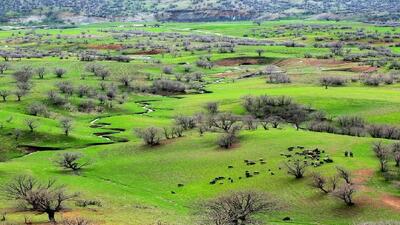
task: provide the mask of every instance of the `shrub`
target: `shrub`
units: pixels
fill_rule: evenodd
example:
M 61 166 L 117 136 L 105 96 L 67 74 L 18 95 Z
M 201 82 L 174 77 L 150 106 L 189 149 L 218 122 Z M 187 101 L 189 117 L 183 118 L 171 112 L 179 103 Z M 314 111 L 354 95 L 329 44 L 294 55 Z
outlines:
M 314 121 L 308 125 L 308 129 L 312 131 L 319 132 L 335 133 L 337 132 L 337 128 L 332 124 L 326 121 Z
M 175 122 L 175 124 L 181 127 L 185 130 L 192 129 L 196 127 L 196 121 L 194 117 L 190 116 L 187 116 L 179 115 L 174 118 Z
M 150 128 L 139 129 L 135 129 L 135 132 L 138 137 L 142 138 L 146 145 L 153 146 L 159 145 L 160 144 L 162 131 L 161 129 L 154 127 L 148 127 Z
M 67 81 L 62 81 L 64 82 L 59 82 L 56 84 L 60 91 L 60 92 L 69 96 L 71 96 L 73 94 L 74 90 L 73 84 L 71 82 Z
M 67 102 L 67 100 L 58 94 L 56 91 L 53 90 L 48 92 L 48 100 L 52 105 L 59 106 L 65 105 Z
M 68 118 L 61 118 L 59 122 L 60 126 L 63 131 L 65 135 L 65 136 L 69 136 L 69 134 L 72 128 L 72 120 Z
M 303 178 L 306 171 L 306 169 L 308 166 L 305 162 L 299 159 L 296 159 L 289 162 L 285 162 L 285 165 L 287 169 L 287 173 L 294 176 L 297 179 Z
M 171 67 L 167 66 L 163 68 L 163 73 L 168 74 L 172 74 L 173 73 L 173 69 Z
M 222 148 L 228 149 L 232 147 L 232 146 L 237 140 L 237 136 L 241 128 L 241 126 L 237 125 L 232 125 L 226 132 L 220 136 L 217 143 Z
M 283 73 L 275 73 L 270 75 L 269 75 L 267 79 L 267 83 L 277 84 L 282 83 L 291 83 L 291 79 L 290 78 L 287 74 Z
M 57 78 L 61 78 L 65 75 L 67 71 L 65 69 L 61 68 L 57 68 L 54 70 L 54 74 L 55 74 Z
M 341 130 L 341 133 L 346 135 L 359 136 L 363 136 L 364 134 L 365 122 L 362 118 L 355 116 L 342 116 L 338 118 L 338 124 Z
M 381 81 L 381 79 L 379 77 L 375 76 L 371 76 L 364 78 L 362 82 L 363 82 L 364 85 L 371 86 L 379 86 L 379 85 Z
M 81 162 L 83 155 L 79 153 L 73 153 L 67 152 L 60 155 L 59 156 L 57 160 L 55 161 L 58 166 L 64 169 L 71 170 L 75 172 L 80 170 L 90 164 L 87 162 Z
M 78 108 L 78 109 L 80 112 L 84 112 L 88 113 L 94 111 L 96 109 L 96 105 L 94 101 L 92 100 L 86 100 L 84 101 L 79 103 Z
M 346 84 L 346 80 L 340 77 L 321 77 L 319 82 L 323 87 L 324 85 L 327 90 L 328 88 L 328 86 L 342 86 Z
M 85 208 L 89 206 L 93 206 L 102 207 L 102 205 L 101 201 L 97 200 L 84 200 L 80 199 L 82 200 L 77 200 L 75 203 L 76 206 L 80 207 Z
M 218 113 L 218 107 L 219 107 L 217 102 L 209 102 L 204 105 L 204 109 L 210 114 L 213 115 Z
M 184 93 L 186 89 L 186 86 L 182 83 L 178 81 L 175 81 L 163 79 L 162 80 L 158 80 L 154 81 L 152 87 L 153 93 L 160 94 L 169 94 L 180 93 Z

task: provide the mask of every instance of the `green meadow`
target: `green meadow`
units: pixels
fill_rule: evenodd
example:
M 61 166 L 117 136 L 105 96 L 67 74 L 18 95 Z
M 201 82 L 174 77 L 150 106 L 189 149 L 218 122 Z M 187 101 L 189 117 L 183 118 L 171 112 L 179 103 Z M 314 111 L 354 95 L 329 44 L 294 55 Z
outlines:
M 84 25 L 66 29 L 21 29 L 0 31 L 0 49 L 5 51 L 19 49 L 57 52 L 64 57 L 52 56 L 8 60 L 9 68 L 0 77 L 0 90 L 14 91 L 16 86 L 13 74 L 27 66 L 34 68 L 45 67 L 47 72 L 43 79 L 33 76 L 31 89 L 19 102 L 14 94 L 7 97 L 7 101 L 0 101 L 0 184 L 5 185 L 16 176 L 23 174 L 31 175 L 42 181 L 54 178 L 70 192 L 79 192 L 79 199 L 101 200 L 102 206 L 79 207 L 71 200 L 66 205 L 66 209 L 56 214 L 56 219 L 83 217 L 95 224 L 109 225 L 122 224 L 199 224 L 198 215 L 201 203 L 232 191 L 251 190 L 267 192 L 281 204 L 280 210 L 255 215 L 261 222 L 267 224 L 328 224 L 335 225 L 356 224 L 368 221 L 400 220 L 400 188 L 385 179 L 379 171 L 379 163 L 371 147 L 374 142 L 394 143 L 394 140 L 379 139 L 368 136 L 360 137 L 312 131 L 305 129 L 296 130 L 291 124 L 283 124 L 278 128 L 242 130 L 238 136 L 238 143 L 230 149 L 222 149 L 216 144 L 220 133 L 208 132 L 201 136 L 196 128 L 185 131 L 183 137 L 162 140 L 160 145 L 149 147 L 134 133 L 134 129 L 153 126 L 162 128 L 174 125 L 174 118 L 179 115 L 191 116 L 205 111 L 203 106 L 209 102 L 218 102 L 221 111 L 245 116 L 246 112 L 242 104 L 244 96 L 289 96 L 297 103 L 325 113 L 329 118 L 336 119 L 341 116 L 358 116 L 370 124 L 398 125 L 400 121 L 400 83 L 367 86 L 360 82 L 348 82 L 345 86 L 324 88 L 318 81 L 322 76 L 339 76 L 347 79 L 360 76 L 362 72 L 351 69 L 361 66 L 355 62 L 344 62 L 340 55 L 327 59 L 305 58 L 305 54 L 320 56 L 331 53 L 329 48 L 314 47 L 314 38 L 324 36 L 338 40 L 339 25 L 351 27 L 348 31 L 364 30 L 381 34 L 399 32 L 399 28 L 380 27 L 361 23 L 345 21 L 284 20 L 263 23 L 259 26 L 250 22 L 187 23 L 138 24 L 128 23 L 107 23 Z M 69 82 L 74 86 L 85 85 L 99 91 L 100 84 L 114 85 L 127 97 L 123 103 L 114 102 L 112 106 L 101 111 L 79 112 L 78 105 L 87 99 L 74 94 L 68 97 L 68 107 L 57 107 L 48 103 L 47 92 L 57 89 L 58 82 Z M 241 39 L 266 40 L 281 42 L 291 40 L 303 43 L 302 47 L 236 45 L 234 52 L 222 53 L 214 45 L 211 51 L 203 50 L 183 51 L 182 44 L 184 37 L 134 36 L 124 39 L 113 37 L 128 31 L 143 31 L 155 34 L 214 35 Z M 132 84 L 149 85 L 158 78 L 176 80 L 174 74 L 184 74 L 186 66 L 204 75 L 202 83 L 204 91 L 164 95 L 134 91 L 126 92 L 120 85 L 120 78 L 126 75 L 132 76 Z M 354 179 L 358 181 L 353 206 L 349 207 L 342 202 L 311 187 L 311 173 L 316 172 L 326 175 L 335 175 L 337 165 L 350 170 Z M 322 149 L 334 162 L 318 167 L 309 167 L 303 180 L 288 175 L 284 163 L 287 149 L 292 146 Z M 27 217 L 34 224 L 47 224 L 47 215 L 18 209 L 16 200 L 10 200 L 4 193 L 0 195 L 0 213 L 7 212 L 5 224 L 22 224 Z M 128 63 L 106 60 L 95 62 L 109 69 L 111 74 L 104 81 L 84 69 L 89 62 L 79 61 L 79 52 L 96 51 L 111 55 L 125 55 L 133 59 Z M 63 170 L 53 162 L 64 152 L 79 152 L 90 164 L 77 174 Z M 269 64 L 278 65 L 293 81 L 287 84 L 269 84 L 264 75 L 241 79 L 241 75 L 263 70 Z M 263 49 L 262 57 L 267 59 L 268 64 L 218 64 L 227 59 L 258 57 L 257 49 Z M 172 47 L 170 52 L 154 54 L 140 53 L 151 49 L 139 47 L 112 49 L 111 45 L 141 46 L 155 44 Z M 286 29 L 282 32 L 272 33 L 281 26 L 295 24 L 334 26 L 320 31 Z M 38 102 L 48 105 L 49 116 L 32 116 L 27 111 L 27 106 Z M 64 135 L 58 121 L 64 117 L 72 118 L 73 124 L 69 136 Z M 215 64 L 211 69 L 196 67 L 196 61 L 201 57 L 209 57 Z M 211 186 L 210 181 L 217 176 L 232 177 L 234 182 L 225 181 Z M 34 132 L 30 132 L 25 120 L 34 118 L 38 126 Z M 67 71 L 63 78 L 57 78 L 53 73 L 54 68 L 63 68 Z M 265 159 L 266 164 L 246 165 L 243 160 L 258 160 Z M 372 74 L 388 74 L 392 71 L 383 65 Z M 256 177 L 244 178 L 245 171 L 260 172 Z M 353 52 L 365 51 L 350 45 L 344 45 Z M 111 138 L 94 134 L 112 131 Z M 164 67 L 172 67 L 172 74 L 163 73 Z M 355 157 L 345 157 L 344 151 L 351 151 Z M 271 32 L 267 38 L 257 35 L 263 32 Z M 201 46 L 205 43 L 193 41 L 192 46 Z M 389 46 L 384 43 L 374 43 L 375 46 Z M 398 47 L 391 47 L 394 52 L 398 52 Z M 283 221 L 284 217 L 290 217 L 290 221 Z M 366 43 L 370 40 L 359 40 Z

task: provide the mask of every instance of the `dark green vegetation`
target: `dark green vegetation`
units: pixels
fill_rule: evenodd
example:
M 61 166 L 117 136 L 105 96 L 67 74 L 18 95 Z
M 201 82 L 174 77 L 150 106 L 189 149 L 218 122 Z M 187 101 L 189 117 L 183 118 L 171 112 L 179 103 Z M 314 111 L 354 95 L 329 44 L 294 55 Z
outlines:
M 65 29 L 18 29 L 1 31 L 0 94 L 0 181 L 6 188 L 0 198 L 0 212 L 5 212 L 5 223 L 33 222 L 42 224 L 54 219 L 58 221 L 68 218 L 67 224 L 82 224 L 82 217 L 96 224 L 200 224 L 212 218 L 228 224 L 249 224 L 252 220 L 277 224 L 362 224 L 370 221 L 399 220 L 399 144 L 400 136 L 399 57 L 400 30 L 395 27 L 382 27 L 350 22 L 305 21 L 289 20 L 256 24 L 249 22 L 223 23 L 172 23 L 160 24 L 104 23 Z M 252 202 L 251 210 L 243 206 L 243 202 Z M 26 191 L 15 192 L 17 185 Z

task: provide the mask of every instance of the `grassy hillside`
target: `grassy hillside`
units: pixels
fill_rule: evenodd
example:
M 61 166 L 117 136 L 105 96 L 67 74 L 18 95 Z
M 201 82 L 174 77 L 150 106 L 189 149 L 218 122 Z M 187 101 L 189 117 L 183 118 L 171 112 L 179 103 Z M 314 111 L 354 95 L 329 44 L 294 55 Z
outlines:
M 0 101 L 0 157 L 0 183 L 6 184 L 22 173 L 31 175 L 42 181 L 55 178 L 58 184 L 66 185 L 68 192 L 80 192 L 79 198 L 67 202 L 65 210 L 55 214 L 58 222 L 66 218 L 84 217 L 94 224 L 199 224 L 200 203 L 233 191 L 249 189 L 268 193 L 280 203 L 280 210 L 270 213 L 260 213 L 255 216 L 264 224 L 357 224 L 368 221 L 400 220 L 399 205 L 398 169 L 390 157 L 389 170 L 394 177 L 387 180 L 379 170 L 379 162 L 372 149 L 372 143 L 379 141 L 391 145 L 399 140 L 374 138 L 367 132 L 359 137 L 337 133 L 315 132 L 308 129 L 309 121 L 302 122 L 299 131 L 290 123 L 282 123 L 277 129 L 271 126 L 265 131 L 260 124 L 257 130 L 242 129 L 238 135 L 238 141 L 229 149 L 220 148 L 216 143 L 222 132 L 210 130 L 201 136 L 197 128 L 184 131 L 183 137 L 162 140 L 160 145 L 149 147 L 134 133 L 134 129 L 153 126 L 163 128 L 175 126 L 174 118 L 179 115 L 191 116 L 201 112 L 205 113 L 204 105 L 209 102 L 218 102 L 221 112 L 231 112 L 238 116 L 248 115 L 243 105 L 243 97 L 248 95 L 289 96 L 295 102 L 313 110 L 324 111 L 327 120 L 335 124 L 341 116 L 357 116 L 365 120 L 366 128 L 374 124 L 383 124 L 396 127 L 400 120 L 400 98 L 397 71 L 391 67 L 397 60 L 398 28 L 381 27 L 352 22 L 339 22 L 286 20 L 263 23 L 259 26 L 251 22 L 187 23 L 167 23 L 157 26 L 153 24 L 109 23 L 86 25 L 68 29 L 28 29 L 0 31 L 1 53 L 13 55 L 7 62 L 8 69 L 0 76 L 0 90 L 10 90 L 7 101 Z M 356 191 L 354 198 L 355 206 L 347 206 L 340 200 L 311 187 L 313 173 L 318 172 L 328 177 L 336 174 L 336 166 L 350 170 Z M 327 157 L 334 161 L 320 166 L 309 166 L 303 180 L 288 175 L 285 163 L 289 158 L 285 155 L 303 151 L 296 146 L 322 150 L 321 161 Z M 36 224 L 47 224 L 47 215 L 19 209 L 16 200 L 8 199 L 3 190 L 0 199 L 0 212 L 7 212 L 4 224 L 20 224 L 26 219 Z M 44 78 L 40 79 L 35 72 L 31 80 L 32 87 L 18 102 L 14 91 L 18 91 L 15 73 L 27 67 L 47 69 Z M 89 165 L 76 174 L 62 169 L 54 162 L 65 152 L 77 152 L 83 154 L 83 161 L 90 161 Z M 179 74 L 186 90 L 179 93 L 152 92 L 151 86 L 159 80 L 179 81 Z M 316 46 L 315 43 L 335 43 L 346 33 L 362 31 L 370 35 L 360 36 L 356 43 L 352 40 L 343 41 L 342 53 L 334 55 L 335 48 L 331 46 Z M 270 75 L 264 73 L 272 64 L 291 79 L 290 83 L 266 83 Z M 94 63 L 105 67 L 111 74 L 103 80 L 86 69 Z M 348 81 L 344 85 L 324 87 L 320 82 L 321 77 L 339 77 Z M 37 102 L 47 105 L 48 115 L 30 115 L 27 108 Z M 69 136 L 65 136 L 58 120 L 65 117 L 72 118 L 73 126 Z M 67 103 L 60 105 L 52 104 L 48 96 L 52 89 Z M 96 200 L 101 202 L 101 206 L 78 207 L 76 200 Z M 71 94 L 61 93 L 60 82 L 68 82 L 74 88 Z M 80 97 L 78 91 L 84 84 L 96 94 Z M 31 132 L 26 124 L 27 118 L 34 119 L 38 127 Z M 365 78 L 380 78 L 378 86 L 366 85 Z M 350 54 L 365 54 L 355 61 L 343 60 Z M 67 73 L 61 78 L 57 78 L 53 71 L 62 67 Z M 95 106 L 89 111 L 82 110 L 82 104 L 92 101 Z M 210 68 L 198 66 L 199 59 L 212 63 Z M 119 62 L 112 56 L 126 56 L 130 62 Z M 97 57 L 95 61 L 81 61 L 84 56 Z M 392 50 L 392 54 L 380 55 L 382 48 Z M 130 78 L 130 87 L 125 87 L 121 79 Z M 210 184 L 213 179 L 222 176 L 233 180 L 226 179 Z M 294 41 L 299 47 L 285 46 L 287 41 Z M 393 83 L 385 83 L 383 79 L 393 75 Z M 380 41 L 385 35 L 394 38 L 389 42 Z M 202 79 L 195 80 L 195 73 L 202 73 Z M 382 65 L 372 64 L 384 59 L 388 61 Z M 256 161 L 255 165 L 246 165 L 245 160 Z M 353 157 L 345 157 L 345 151 L 353 152 Z M 371 48 L 363 49 L 360 44 L 369 44 Z M 107 95 L 103 104 L 99 95 Z M 110 97 L 110 90 L 115 90 L 115 97 Z M 246 179 L 246 171 L 254 175 Z M 300 24 L 308 26 L 293 29 Z M 331 38 L 317 41 L 318 37 Z M 23 56 L 14 56 L 15 51 Z M 288 147 L 295 147 L 292 153 Z M 271 40 L 274 44 L 263 43 Z

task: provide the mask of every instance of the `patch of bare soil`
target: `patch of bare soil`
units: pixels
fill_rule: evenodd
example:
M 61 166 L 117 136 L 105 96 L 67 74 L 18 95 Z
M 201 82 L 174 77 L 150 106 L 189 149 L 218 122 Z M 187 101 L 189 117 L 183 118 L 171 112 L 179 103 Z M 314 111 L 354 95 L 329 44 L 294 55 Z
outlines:
M 356 67 L 352 67 L 351 70 L 353 72 L 369 73 L 375 72 L 379 69 L 377 67 L 367 66 L 354 66 Z
M 216 61 L 215 64 L 219 66 L 229 66 L 248 65 L 265 65 L 272 62 L 273 61 L 269 58 L 263 57 L 239 57 L 235 58 L 227 58 Z
M 385 195 L 380 198 L 381 202 L 385 204 L 385 205 L 390 207 L 396 210 L 400 211 L 400 197 L 388 195 Z
M 303 65 L 308 66 L 319 67 L 328 68 L 324 70 L 333 71 L 344 71 L 360 73 L 370 73 L 375 72 L 379 69 L 377 67 L 367 66 L 360 66 L 355 63 L 342 61 L 341 60 L 327 59 L 317 59 L 312 58 L 308 59 L 289 59 L 283 60 L 275 64 L 278 66 L 282 67 L 299 66 Z
M 326 67 L 330 67 L 337 66 L 341 65 L 346 64 L 345 62 L 332 59 L 318 59 L 310 58 L 307 58 L 303 59 L 289 59 L 283 60 L 277 63 L 276 64 L 276 65 L 281 67 L 297 65 L 317 66 Z
M 163 51 L 159 49 L 151 49 L 153 50 L 141 51 L 133 53 L 133 55 L 154 55 L 161 54 Z
M 119 44 L 107 44 L 103 45 L 88 45 L 88 48 L 100 50 L 119 50 L 123 49 L 123 46 Z
M 393 209 L 398 210 L 400 211 L 400 197 L 387 194 L 380 193 L 377 201 L 371 198 L 366 197 L 362 198 L 358 198 L 364 203 L 366 202 L 369 204 L 373 204 L 379 207 L 380 206 L 389 207 Z M 353 182 L 357 185 L 359 190 L 361 191 L 368 192 L 373 192 L 376 190 L 371 189 L 364 184 L 372 177 L 374 173 L 374 169 L 361 169 L 354 172 L 354 177 Z
M 354 183 L 359 185 L 364 184 L 371 178 L 372 178 L 373 174 L 374 174 L 374 170 L 372 169 L 361 169 L 354 172 L 355 179 L 354 177 L 353 181 Z
M 232 72 L 227 72 L 223 73 L 219 73 L 214 75 L 214 77 L 221 78 L 226 78 L 237 77 L 238 75 L 236 73 Z

